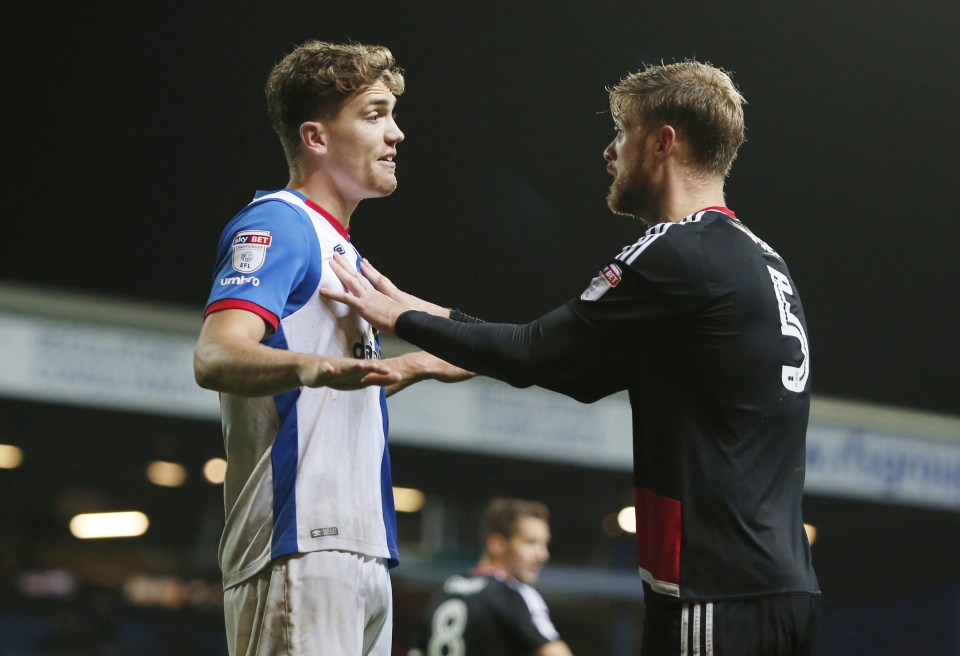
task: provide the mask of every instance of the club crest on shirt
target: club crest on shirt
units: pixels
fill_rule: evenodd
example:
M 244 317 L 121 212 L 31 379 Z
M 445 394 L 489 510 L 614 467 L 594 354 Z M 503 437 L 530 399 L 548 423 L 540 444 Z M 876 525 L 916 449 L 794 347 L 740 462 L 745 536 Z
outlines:
M 237 272 L 250 273 L 259 270 L 264 264 L 267 251 L 273 241 L 269 231 L 255 230 L 239 231 L 234 237 L 232 244 L 232 266 Z
M 581 300 L 588 301 L 593 301 L 599 299 L 610 289 L 618 285 L 621 281 L 622 271 L 616 264 L 610 264 L 602 270 L 598 276 L 593 279 L 588 287 L 581 295 Z

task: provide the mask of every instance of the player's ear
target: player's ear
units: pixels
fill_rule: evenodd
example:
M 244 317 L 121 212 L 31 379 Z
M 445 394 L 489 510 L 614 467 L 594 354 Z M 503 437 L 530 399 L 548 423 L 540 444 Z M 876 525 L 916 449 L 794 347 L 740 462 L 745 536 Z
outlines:
M 327 135 L 322 122 L 316 121 L 308 121 L 301 124 L 300 129 L 300 136 L 302 145 L 307 151 L 317 155 L 324 155 L 327 151 Z
M 496 558 L 502 556 L 505 552 L 507 539 L 502 533 L 490 533 L 486 539 L 486 547 L 487 553 Z
M 670 124 L 665 124 L 659 128 L 657 134 L 656 153 L 658 157 L 664 159 L 672 154 L 677 145 L 678 137 L 676 130 Z

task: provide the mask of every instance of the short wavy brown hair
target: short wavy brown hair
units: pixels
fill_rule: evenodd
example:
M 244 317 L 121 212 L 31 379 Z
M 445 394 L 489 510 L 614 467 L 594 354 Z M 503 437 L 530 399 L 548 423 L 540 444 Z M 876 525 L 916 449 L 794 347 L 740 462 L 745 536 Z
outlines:
M 480 527 L 480 535 L 481 543 L 485 543 L 487 537 L 492 534 L 497 533 L 509 539 L 516 533 L 520 518 L 530 517 L 549 522 L 550 513 L 546 505 L 541 502 L 510 498 L 493 498 L 483 511 Z
M 726 177 L 745 138 L 743 107 L 746 101 L 734 84 L 729 73 L 710 64 L 689 60 L 676 63 L 647 66 L 644 70 L 629 75 L 609 89 L 611 114 L 616 118 L 629 124 L 645 124 L 651 119 L 670 124 L 690 140 L 695 161 L 707 172 Z
M 398 67 L 390 50 L 382 46 L 353 43 L 339 44 L 317 41 L 310 41 L 299 46 L 287 55 L 273 68 L 265 87 L 268 109 L 273 128 L 279 136 L 288 160 L 292 163 L 298 159 L 300 139 L 300 126 L 306 121 L 327 118 L 335 114 L 345 99 L 363 86 L 381 82 L 396 96 L 404 91 L 405 83 L 402 69 Z

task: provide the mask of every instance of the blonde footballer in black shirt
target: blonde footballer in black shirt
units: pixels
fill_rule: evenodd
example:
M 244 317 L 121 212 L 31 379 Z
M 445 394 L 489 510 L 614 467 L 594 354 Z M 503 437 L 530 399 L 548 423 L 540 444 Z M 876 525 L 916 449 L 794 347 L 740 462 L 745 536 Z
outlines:
M 708 64 L 686 61 L 650 67 L 628 76 L 610 90 L 610 107 L 617 134 L 603 154 L 613 181 L 606 201 L 613 212 L 636 217 L 651 227 L 639 239 L 614 256 L 578 297 L 527 325 L 486 324 L 402 293 L 367 263 L 362 276 L 341 261 L 333 265 L 350 293 L 328 294 L 352 306 L 380 330 L 397 335 L 454 364 L 517 386 L 540 385 L 588 403 L 621 389 L 629 392 L 633 418 L 634 473 L 638 564 L 646 593 L 642 655 L 809 656 L 819 616 L 819 588 L 801 518 L 811 371 L 808 331 L 800 295 L 783 258 L 727 207 L 723 183 L 744 137 L 743 99 L 727 73 Z

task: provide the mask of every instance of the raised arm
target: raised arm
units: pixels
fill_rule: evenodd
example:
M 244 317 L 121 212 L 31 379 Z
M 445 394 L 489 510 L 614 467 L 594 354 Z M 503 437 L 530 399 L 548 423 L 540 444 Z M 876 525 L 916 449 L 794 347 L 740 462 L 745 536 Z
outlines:
M 398 383 L 402 377 L 400 373 L 391 369 L 390 365 L 378 360 L 362 360 L 335 356 L 313 355 L 272 348 L 260 343 L 266 334 L 267 326 L 259 316 L 245 310 L 227 309 L 208 315 L 203 324 L 194 355 L 194 370 L 197 383 L 203 388 L 245 396 L 266 396 L 302 386 L 311 387 L 325 386 L 343 390 L 351 390 L 374 385 L 389 385 Z
M 404 312 L 412 310 L 443 318 L 450 318 L 465 322 L 480 322 L 460 312 L 431 303 L 398 289 L 389 279 L 378 271 L 366 260 L 361 260 L 361 274 L 342 257 L 335 254 L 331 261 L 331 267 L 344 285 L 346 292 L 341 292 L 328 289 L 320 289 L 321 296 L 349 305 L 381 332 L 394 335 L 396 318 Z
M 451 312 L 449 309 L 421 299 L 397 288 L 392 281 L 376 269 L 366 258 L 360 260 L 360 267 L 363 278 L 382 294 L 409 309 L 421 311 L 437 316 L 448 318 Z M 355 270 L 348 267 L 340 257 L 334 270 L 344 269 L 355 273 Z
M 584 402 L 591 402 L 626 387 L 618 361 L 610 361 L 597 346 L 603 341 L 593 328 L 564 306 L 527 325 L 480 323 L 450 320 L 438 312 L 424 312 L 402 296 L 385 294 L 369 280 L 340 260 L 332 265 L 348 292 L 320 291 L 324 296 L 349 305 L 380 330 L 394 334 L 448 362 L 483 375 L 493 377 L 519 387 L 537 385 L 567 395 Z

